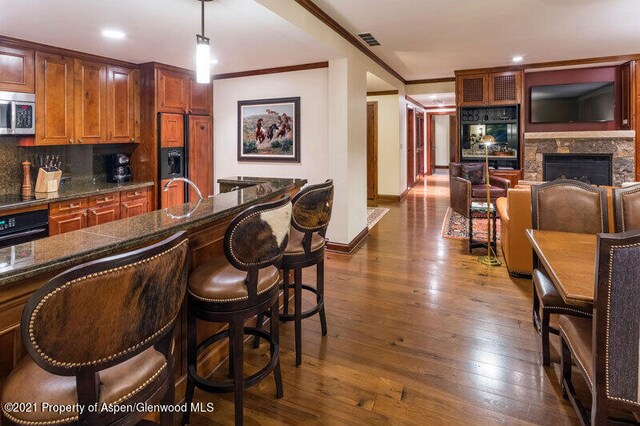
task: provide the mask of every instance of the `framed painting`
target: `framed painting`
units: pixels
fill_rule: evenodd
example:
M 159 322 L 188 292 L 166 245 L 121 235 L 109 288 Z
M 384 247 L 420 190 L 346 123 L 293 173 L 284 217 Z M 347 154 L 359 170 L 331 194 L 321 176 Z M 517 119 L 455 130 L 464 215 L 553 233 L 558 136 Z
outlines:
M 250 162 L 255 161 L 278 162 L 300 162 L 300 97 L 238 101 L 238 161 Z

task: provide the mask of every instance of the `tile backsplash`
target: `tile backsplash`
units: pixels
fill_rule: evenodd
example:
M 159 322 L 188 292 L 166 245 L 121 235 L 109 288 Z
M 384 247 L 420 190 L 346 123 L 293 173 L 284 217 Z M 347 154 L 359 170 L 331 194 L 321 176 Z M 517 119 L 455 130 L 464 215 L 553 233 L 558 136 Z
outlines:
M 34 163 L 35 155 L 59 155 L 62 163 L 63 178 L 69 178 L 73 181 L 91 180 L 102 181 L 106 180 L 106 155 L 116 153 L 124 153 L 131 154 L 135 146 L 128 144 L 87 145 L 53 146 L 25 147 L 17 146 L 17 138 L 0 136 L 0 195 L 20 193 L 22 182 L 22 161 L 30 161 Z M 35 177 L 37 173 L 37 166 L 33 164 L 31 182 L 35 186 Z

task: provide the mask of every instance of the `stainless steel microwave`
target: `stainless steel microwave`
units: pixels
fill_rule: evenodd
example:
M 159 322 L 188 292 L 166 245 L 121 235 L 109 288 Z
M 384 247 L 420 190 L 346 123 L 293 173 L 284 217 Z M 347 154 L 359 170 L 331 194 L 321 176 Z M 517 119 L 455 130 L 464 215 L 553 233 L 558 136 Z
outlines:
M 35 95 L 26 93 L 6 92 L 0 91 L 0 135 L 35 135 Z

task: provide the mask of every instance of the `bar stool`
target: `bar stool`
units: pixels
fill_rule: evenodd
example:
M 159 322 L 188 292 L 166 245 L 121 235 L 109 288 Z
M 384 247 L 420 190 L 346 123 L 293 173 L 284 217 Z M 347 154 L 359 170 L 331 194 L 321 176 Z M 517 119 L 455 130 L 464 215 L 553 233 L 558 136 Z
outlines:
M 288 194 L 277 201 L 251 207 L 235 217 L 226 230 L 224 241 L 225 258 L 220 258 L 200 266 L 193 271 L 189 279 L 187 300 L 188 312 L 187 332 L 188 336 L 187 350 L 188 376 L 186 395 L 187 410 L 184 415 L 183 423 L 189 423 L 191 405 L 196 387 L 207 392 L 218 393 L 234 392 L 235 422 L 239 426 L 243 421 L 243 389 L 255 385 L 273 371 L 275 380 L 277 399 L 283 396 L 279 357 L 278 317 L 279 271 L 275 265 L 281 261 L 288 240 L 292 208 Z M 229 357 L 231 382 L 217 382 L 205 379 L 197 373 L 197 356 L 213 343 L 229 337 Z M 270 362 L 255 374 L 245 378 L 243 374 L 243 347 L 245 334 L 263 337 L 270 345 Z M 196 319 L 213 322 L 228 323 L 228 329 L 209 337 L 197 345 Z M 243 327 L 246 320 L 268 309 L 275 320 L 271 322 L 270 333 L 250 327 Z
M 292 200 L 292 217 L 289 241 L 282 260 L 284 300 L 284 312 L 280 317 L 280 321 L 295 321 L 295 334 L 296 366 L 301 365 L 302 355 L 302 319 L 308 318 L 318 313 L 320 317 L 322 335 L 326 336 L 327 330 L 324 300 L 324 261 L 326 240 L 325 235 L 331 217 L 334 191 L 333 180 L 328 180 L 322 184 L 310 185 L 305 186 Z M 315 288 L 302 282 L 302 269 L 316 265 L 317 276 Z M 302 312 L 302 290 L 310 291 L 316 295 L 316 305 L 308 310 Z M 294 314 L 289 314 L 289 273 L 292 269 L 294 273 Z M 262 327 L 264 313 L 257 316 L 257 327 Z M 254 339 L 254 347 L 259 346 L 259 338 L 257 335 Z
M 146 248 L 94 261 L 72 268 L 53 278 L 30 297 L 22 314 L 21 333 L 28 353 L 10 374 L 4 385 L 2 397 L 2 425 L 34 425 L 82 424 L 86 425 L 135 424 L 145 417 L 145 412 L 114 413 L 88 409 L 92 405 L 113 404 L 132 406 L 140 403 L 173 405 L 175 391 L 174 382 L 173 329 L 184 299 L 186 284 L 188 241 L 183 231 L 161 242 Z M 74 406 L 78 404 L 85 409 L 66 413 L 39 409 L 44 404 Z M 37 408 L 30 412 L 5 410 L 7 402 Z M 161 425 L 173 425 L 173 414 L 164 411 L 160 416 Z

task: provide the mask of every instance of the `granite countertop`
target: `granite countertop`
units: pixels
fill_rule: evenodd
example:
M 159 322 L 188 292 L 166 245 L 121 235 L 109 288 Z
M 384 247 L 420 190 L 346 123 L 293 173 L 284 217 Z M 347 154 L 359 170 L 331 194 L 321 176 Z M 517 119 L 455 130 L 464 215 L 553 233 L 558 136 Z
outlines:
M 83 182 L 71 183 L 61 186 L 58 192 L 50 193 L 34 193 L 34 196 L 26 199 L 18 195 L 8 195 L 0 196 L 0 212 L 22 208 L 59 202 L 67 200 L 97 195 L 107 193 L 117 192 L 123 190 L 132 190 L 152 186 L 155 184 L 151 181 L 129 182 L 119 184 L 115 183 L 86 181 L 88 182 Z
M 192 212 L 188 218 L 172 218 L 163 210 L 158 210 L 137 216 L 83 229 L 30 242 L 0 249 L 0 288 L 16 281 L 71 267 L 87 261 L 107 256 L 162 239 L 178 231 L 201 227 L 224 217 L 238 213 L 251 205 L 274 196 L 287 193 L 292 189 L 302 187 L 307 181 L 303 179 L 279 179 L 261 178 L 262 183 L 234 191 L 213 196 L 200 202 L 194 202 L 174 207 L 169 211 L 174 215 L 181 215 Z
M 221 178 L 216 181 L 219 183 L 234 184 L 243 185 L 241 186 L 253 185 L 268 182 L 287 182 L 292 179 L 286 178 L 272 178 L 258 177 L 236 176 L 230 176 L 232 177 Z

